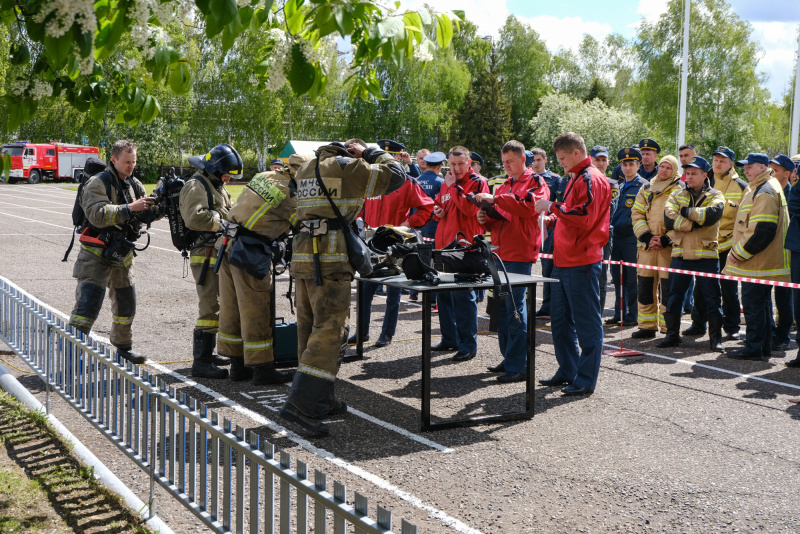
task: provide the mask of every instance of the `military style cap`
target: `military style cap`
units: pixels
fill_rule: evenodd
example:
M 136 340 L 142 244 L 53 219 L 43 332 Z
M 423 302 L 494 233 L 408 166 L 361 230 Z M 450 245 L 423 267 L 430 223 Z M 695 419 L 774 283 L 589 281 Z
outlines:
M 628 161 L 637 161 L 641 162 L 642 156 L 640 149 L 635 147 L 626 147 L 618 152 L 617 158 L 619 162 Z
M 735 161 L 735 154 L 733 150 L 729 148 L 724 146 L 720 146 L 714 151 L 712 155 L 720 155 L 728 158 Z
M 281 159 L 275 158 L 277 159 L 273 159 L 270 163 L 270 165 L 276 164 L 283 165 L 283 163 Z
M 768 166 L 770 161 L 768 155 L 761 153 L 749 153 L 746 159 L 737 161 L 735 163 L 740 166 L 751 164 L 760 163 Z
M 442 152 L 434 152 L 429 154 L 423 158 L 423 162 L 424 161 L 433 165 L 438 165 L 443 163 L 447 158 L 446 154 Z
M 593 147 L 590 152 L 590 156 L 595 157 L 601 156 L 610 157 L 609 154 L 607 147 L 598 145 Z
M 530 150 L 526 150 L 525 153 L 526 160 L 525 162 L 526 166 L 529 166 L 533 164 L 533 158 L 534 160 L 533 154 Z
M 377 141 L 379 148 L 389 153 L 399 153 L 405 150 L 405 146 L 401 143 L 391 140 L 387 139 L 383 139 Z
M 649 138 L 645 138 L 640 141 L 638 145 L 640 150 L 653 150 L 657 153 L 660 153 L 661 149 L 660 145 L 654 140 Z
M 681 166 L 685 169 L 685 168 L 689 167 L 695 167 L 707 173 L 711 167 L 708 161 L 703 158 L 699 156 L 695 156 L 687 163 Z
M 477 153 L 475 152 L 471 152 L 471 162 L 474 163 L 476 162 L 482 166 L 483 166 L 484 162 L 483 158 Z
M 796 163 L 791 159 L 787 156 L 783 154 L 779 154 L 769 162 L 774 163 L 778 165 L 783 167 L 790 172 L 796 169 Z

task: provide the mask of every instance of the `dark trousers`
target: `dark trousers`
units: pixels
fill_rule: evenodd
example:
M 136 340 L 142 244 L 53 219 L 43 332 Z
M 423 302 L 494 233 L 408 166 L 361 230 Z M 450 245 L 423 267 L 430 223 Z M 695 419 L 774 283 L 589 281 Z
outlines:
M 683 306 L 684 310 L 692 310 L 694 303 L 693 290 L 694 292 L 694 277 L 691 278 L 688 290 L 684 299 Z
M 774 286 L 774 303 L 777 310 L 777 322 L 770 312 L 770 324 L 773 331 L 774 343 L 788 343 L 791 341 L 790 332 L 793 321 L 793 290 L 789 288 Z M 769 306 L 770 311 L 772 310 L 772 299 L 770 299 Z
M 720 288 L 719 279 L 701 276 L 695 276 L 695 307 L 702 300 L 705 308 L 711 315 L 722 315 L 721 289 Z M 680 317 L 685 296 L 689 289 L 690 284 L 693 277 L 689 275 L 676 273 L 669 273 L 669 296 L 666 309 L 667 313 L 676 314 Z M 669 267 L 676 269 L 689 270 L 697 272 L 714 273 L 719 273 L 719 262 L 715 259 L 686 260 L 682 258 L 673 258 Z
M 551 302 L 551 314 L 552 336 L 556 359 L 560 367 L 553 377 L 569 381 L 577 386 L 595 389 L 600 367 L 603 343 L 603 332 L 600 309 L 599 282 L 601 262 L 588 265 L 573 267 L 554 267 L 553 278 L 558 279 L 559 283 L 553 284 Z
M 449 346 L 455 346 L 461 351 L 473 353 L 477 351 L 477 307 L 475 291 L 464 291 L 442 292 L 438 294 L 438 302 L 440 326 L 442 337 L 442 343 Z
M 542 304 L 538 311 L 539 314 L 546 315 L 550 315 L 551 289 L 551 284 L 545 282 L 543 289 L 543 297 Z M 551 278 L 554 265 L 553 260 L 548 258 L 541 258 L 542 276 Z M 554 238 L 552 234 L 553 230 L 550 230 L 550 234 L 541 247 L 541 253 L 546 254 L 553 254 L 554 246 Z
M 608 271 L 609 265 L 605 262 L 610 259 L 611 255 L 612 242 L 610 238 L 609 241 L 603 248 L 603 261 L 599 281 L 599 287 L 600 303 L 601 315 L 603 314 L 606 307 L 608 276 Z
M 526 286 L 512 287 L 513 300 L 508 296 L 498 305 L 498 338 L 500 351 L 504 358 L 505 372 L 517 372 L 522 373 L 526 372 L 527 350 L 527 321 Z M 532 262 L 516 262 L 504 261 L 506 271 L 510 273 L 531 275 Z M 502 268 L 498 262 L 498 270 Z M 518 318 L 515 317 L 515 310 Z
M 399 306 L 401 298 L 402 290 L 396 287 L 387 286 L 386 289 L 387 298 L 386 303 L 386 310 L 383 319 L 381 332 L 389 337 L 394 336 L 396 329 L 399 313 Z M 365 337 L 369 335 L 369 327 L 372 308 L 372 301 L 376 292 L 380 285 L 372 282 L 364 282 L 361 289 L 360 313 L 359 329 Z
M 726 333 L 731 334 L 740 331 L 741 306 L 739 301 L 738 288 L 738 281 L 719 280 L 722 297 L 723 321 L 723 328 Z M 695 285 L 694 298 L 695 302 L 692 313 L 692 320 L 694 324 L 706 325 L 707 317 L 707 313 L 704 300 L 700 294 L 700 290 L 699 285 Z M 728 251 L 719 253 L 719 273 L 725 267 Z
M 798 326 L 795 341 L 800 345 L 800 289 L 792 289 L 793 308 L 794 318 Z M 791 251 L 791 281 L 794 283 L 800 283 L 800 252 Z
M 637 287 L 637 268 L 625 266 L 622 269 L 622 287 L 620 283 L 620 265 L 611 265 L 611 275 L 615 290 L 614 317 L 620 317 L 627 322 L 638 322 Z M 623 261 L 634 264 L 637 260 L 637 241 L 635 236 L 626 236 L 622 237 L 615 235 L 611 252 L 611 261 Z M 620 315 L 620 291 L 624 291 L 622 305 L 624 309 Z
M 746 323 L 746 331 L 744 351 L 753 355 L 767 355 L 771 353 L 772 343 L 772 331 L 770 324 L 772 309 L 770 296 L 771 286 L 762 284 L 742 282 L 742 299 Z

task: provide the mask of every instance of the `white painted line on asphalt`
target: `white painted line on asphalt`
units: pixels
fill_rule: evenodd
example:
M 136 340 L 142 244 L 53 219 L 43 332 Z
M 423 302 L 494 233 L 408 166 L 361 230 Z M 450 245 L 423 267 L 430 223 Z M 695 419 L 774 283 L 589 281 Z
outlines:
M 32 199 L 31 197 L 27 196 L 10 194 L 0 191 L 0 198 L 10 197 L 13 198 L 17 198 L 29 201 L 41 202 L 45 203 L 54 204 L 58 206 L 73 207 L 70 205 L 66 204 L 49 200 L 39 199 L 40 198 Z
M 412 433 L 403 428 L 397 426 L 379 419 L 354 408 L 348 405 L 348 412 L 358 416 L 377 425 L 405 436 L 406 437 L 413 440 L 445 453 L 452 453 L 454 450 L 420 436 Z
M 326 450 L 316 446 L 292 431 L 254 411 L 248 409 L 219 393 L 182 375 L 156 363 L 147 364 L 163 373 L 179 380 L 186 386 L 194 388 L 212 397 L 217 401 L 250 418 L 256 422 L 291 440 L 302 448 L 319 457 L 365 480 L 382 489 L 391 493 L 415 507 L 425 511 L 444 525 L 464 534 L 484 534 L 480 531 L 475 529 L 415 496 L 358 466 L 354 465 Z M 63 318 L 68 319 L 67 315 L 33 297 L 34 301 Z M 110 339 L 91 333 L 93 338 L 104 344 L 110 344 Z M 4 279 L 11 285 L 23 291 L 24 290 L 9 280 Z

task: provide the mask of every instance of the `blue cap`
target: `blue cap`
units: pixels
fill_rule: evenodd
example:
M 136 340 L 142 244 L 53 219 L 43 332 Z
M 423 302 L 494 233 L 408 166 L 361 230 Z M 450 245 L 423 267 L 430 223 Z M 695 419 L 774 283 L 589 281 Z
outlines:
M 712 155 L 721 155 L 735 161 L 735 152 L 729 148 L 724 146 L 720 146 L 714 151 Z
M 779 154 L 769 162 L 774 163 L 778 165 L 783 167 L 790 172 L 795 170 L 797 166 L 794 161 L 787 156 L 783 154 Z
M 760 153 L 749 153 L 746 159 L 737 161 L 735 163 L 740 166 L 751 164 L 760 163 L 766 166 L 770 165 L 769 164 L 769 158 L 766 154 Z
M 533 164 L 533 160 L 534 158 L 533 154 L 530 150 L 526 150 L 525 153 L 526 159 L 525 163 L 527 167 Z
M 391 140 L 387 139 L 383 139 L 377 141 L 379 148 L 389 153 L 399 153 L 405 150 L 405 146 L 401 143 Z
M 618 152 L 617 158 L 619 162 L 628 161 L 637 161 L 641 162 L 642 156 L 640 149 L 636 147 L 626 147 Z
M 273 159 L 270 163 L 270 165 L 276 164 L 283 165 L 283 161 L 277 158 L 275 159 Z
M 446 154 L 442 152 L 434 152 L 429 154 L 423 158 L 423 162 L 424 161 L 433 165 L 438 165 L 443 163 L 447 158 Z
M 603 156 L 610 157 L 609 154 L 607 147 L 598 145 L 593 147 L 590 152 L 590 156 L 594 157 Z
M 477 153 L 475 152 L 471 152 L 471 162 L 474 163 L 476 162 L 482 166 L 483 166 L 484 162 L 483 158 Z
M 638 146 L 641 151 L 646 149 L 650 150 L 654 150 L 656 153 L 660 153 L 661 149 L 660 145 L 654 140 L 649 138 L 644 138 L 639 142 Z
M 705 174 L 710 170 L 711 166 L 708 161 L 703 158 L 699 156 L 695 156 L 687 163 L 681 166 L 685 169 L 685 168 L 689 167 L 695 167 L 701 169 Z

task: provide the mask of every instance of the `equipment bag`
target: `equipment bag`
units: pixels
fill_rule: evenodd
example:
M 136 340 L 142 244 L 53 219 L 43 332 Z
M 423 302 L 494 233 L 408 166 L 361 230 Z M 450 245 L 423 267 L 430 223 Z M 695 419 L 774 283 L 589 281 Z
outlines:
M 70 243 L 61 262 L 66 262 L 71 251 L 74 245 L 75 235 L 80 234 L 86 230 L 87 220 L 81 202 L 81 197 L 86 184 L 90 178 L 104 171 L 107 167 L 105 163 L 96 158 L 90 157 L 85 161 L 85 165 L 79 176 L 79 184 L 72 211 L 72 217 L 73 231 Z M 111 184 L 104 181 L 106 188 L 106 193 L 110 199 L 111 191 Z
M 259 280 L 263 280 L 272 271 L 272 251 L 270 247 L 270 243 L 253 232 L 249 234 L 243 234 L 240 226 L 238 234 L 230 251 L 228 257 L 229 264 L 242 270 Z
M 172 175 L 162 179 L 162 184 L 156 191 L 156 198 L 163 202 L 165 214 L 169 222 L 170 232 L 173 245 L 179 251 L 186 252 L 201 234 L 187 228 L 180 211 L 179 200 L 181 191 L 189 180 L 199 180 L 206 189 L 209 209 L 213 209 L 214 203 L 213 194 L 208 183 L 204 180 L 193 176 L 186 180 L 176 176 L 173 168 Z

